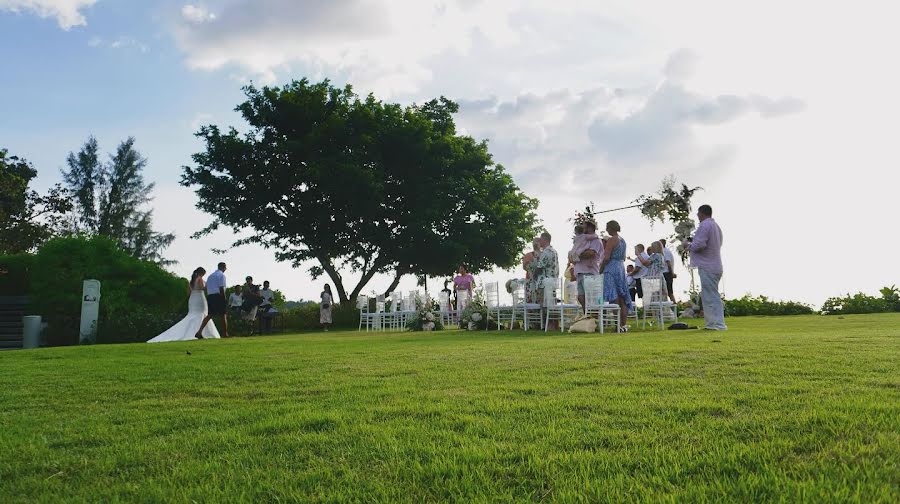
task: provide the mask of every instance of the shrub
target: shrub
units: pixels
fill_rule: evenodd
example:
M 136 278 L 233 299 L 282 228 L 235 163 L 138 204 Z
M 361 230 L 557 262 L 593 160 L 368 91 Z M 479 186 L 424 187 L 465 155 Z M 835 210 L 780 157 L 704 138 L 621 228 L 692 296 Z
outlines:
M 900 311 L 900 292 L 896 286 L 881 288 L 881 298 L 868 295 L 861 292 L 853 295 L 848 294 L 842 297 L 833 297 L 826 300 L 822 308 L 822 313 L 827 315 L 846 314 L 860 314 L 893 312 Z
M 134 258 L 123 251 L 112 241 L 103 237 L 69 237 L 54 239 L 46 243 L 36 254 L 31 274 L 30 300 L 35 312 L 43 316 L 49 325 L 48 343 L 55 346 L 78 343 L 82 282 L 87 279 L 98 279 L 101 283 L 98 342 L 146 341 L 172 324 L 173 313 L 183 315 L 186 311 L 188 290 L 186 281 L 152 263 Z
M 16 254 L 0 256 L 0 290 L 0 296 L 23 296 L 28 294 L 30 286 L 30 277 L 34 262 L 34 255 L 27 253 Z
M 320 318 L 319 304 L 315 303 L 307 303 L 296 308 L 288 309 L 283 312 L 286 331 L 308 331 L 318 329 L 322 327 L 319 322 Z M 341 329 L 348 329 L 357 328 L 359 323 L 359 311 L 354 307 L 335 304 L 332 309 L 332 328 Z
M 813 308 L 803 303 L 791 301 L 771 301 L 765 296 L 753 296 L 747 294 L 738 299 L 724 300 L 726 316 L 746 316 L 757 315 L 772 316 L 795 315 L 807 315 L 815 313 Z

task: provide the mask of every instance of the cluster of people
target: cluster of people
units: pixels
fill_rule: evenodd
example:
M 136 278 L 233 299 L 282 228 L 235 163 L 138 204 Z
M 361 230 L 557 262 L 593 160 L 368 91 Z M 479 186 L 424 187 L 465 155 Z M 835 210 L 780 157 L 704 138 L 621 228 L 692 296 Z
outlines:
M 605 234 L 597 234 L 597 224 L 589 218 L 575 224 L 572 247 L 568 253 L 564 278 L 570 284 L 574 284 L 578 303 L 585 308 L 585 282 L 589 277 L 603 275 L 603 292 L 601 301 L 620 305 L 621 331 L 627 331 L 627 317 L 635 308 L 634 301 L 645 296 L 640 279 L 650 277 L 663 279 L 663 296 L 676 303 L 673 285 L 676 275 L 674 269 L 674 254 L 667 248 L 665 238 L 652 242 L 648 248 L 638 243 L 634 248 L 635 258 L 627 257 L 627 243 L 620 234 L 622 228 L 615 219 L 606 223 Z M 721 251 L 722 231 L 712 218 L 712 208 L 703 204 L 698 210 L 699 226 L 688 247 L 692 265 L 700 272 L 702 305 L 707 329 L 724 330 L 724 308 L 717 288 L 722 274 Z M 559 276 L 559 257 L 551 242 L 551 235 L 545 232 L 533 241 L 533 249 L 523 256 L 522 266 L 526 274 L 526 301 L 545 305 L 548 301 L 544 291 L 545 279 L 552 279 L 555 283 Z M 626 259 L 632 262 L 625 268 Z
M 272 332 L 273 320 L 278 312 L 275 306 L 275 293 L 269 281 L 264 281 L 261 287 L 254 283 L 252 276 L 247 276 L 243 285 L 236 286 L 231 294 L 226 297 L 228 288 L 225 273 L 227 265 L 221 261 L 214 272 L 204 279 L 206 271 L 202 266 L 195 269 L 189 282 L 188 315 L 163 333 L 150 340 L 151 343 L 197 339 L 215 339 L 228 337 L 228 315 L 251 322 L 258 322 L 258 333 L 267 334 Z M 332 322 L 332 307 L 333 301 L 330 286 L 326 285 L 320 297 L 320 321 L 327 332 Z M 222 331 L 221 336 L 213 320 L 218 317 Z

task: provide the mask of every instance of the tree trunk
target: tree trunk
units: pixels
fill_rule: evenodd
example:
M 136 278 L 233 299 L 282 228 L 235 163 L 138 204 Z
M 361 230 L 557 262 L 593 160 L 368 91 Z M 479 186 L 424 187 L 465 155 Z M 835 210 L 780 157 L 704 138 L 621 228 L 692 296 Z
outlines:
M 346 291 L 343 285 L 341 276 L 330 262 L 326 259 L 320 257 L 319 261 L 325 271 L 334 284 L 337 291 L 339 300 L 342 305 L 347 305 L 351 301 L 347 296 Z
M 384 294 L 386 297 L 393 293 L 397 287 L 403 275 L 400 271 L 397 271 L 393 280 Z

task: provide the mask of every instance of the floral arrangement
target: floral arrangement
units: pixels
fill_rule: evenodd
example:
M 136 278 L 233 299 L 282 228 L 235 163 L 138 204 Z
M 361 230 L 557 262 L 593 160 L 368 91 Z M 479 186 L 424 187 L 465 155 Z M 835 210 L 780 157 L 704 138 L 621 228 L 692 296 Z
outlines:
M 416 314 L 411 317 L 407 324 L 407 329 L 411 331 L 435 331 L 444 329 L 439 316 L 435 315 L 434 310 L 434 304 L 429 298 L 423 302 L 418 300 L 416 304 L 417 308 Z
M 569 220 L 574 222 L 574 224 L 582 226 L 587 223 L 592 223 L 596 226 L 596 222 L 594 217 L 598 212 L 596 210 L 593 202 L 590 202 L 583 210 L 577 211 L 574 218 Z
M 489 317 L 485 299 L 480 290 L 475 293 L 473 298 L 460 315 L 460 328 L 471 331 L 476 330 L 483 330 L 487 329 L 493 320 Z
M 695 221 L 692 219 L 687 219 L 676 224 L 674 239 L 678 242 L 677 251 L 683 262 L 686 262 L 688 257 L 690 244 L 689 239 L 692 235 L 696 227 Z

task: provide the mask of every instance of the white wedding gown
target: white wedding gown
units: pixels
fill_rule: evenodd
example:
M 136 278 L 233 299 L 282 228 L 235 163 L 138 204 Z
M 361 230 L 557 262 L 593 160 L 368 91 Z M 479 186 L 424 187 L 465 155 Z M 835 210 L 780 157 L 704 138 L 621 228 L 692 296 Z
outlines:
M 189 312 L 186 317 L 161 334 L 148 341 L 149 343 L 194 340 L 197 332 L 208 312 L 208 304 L 203 290 L 194 289 L 191 292 L 188 303 Z M 210 320 L 205 327 L 202 334 L 205 339 L 216 339 L 221 338 L 212 320 Z

